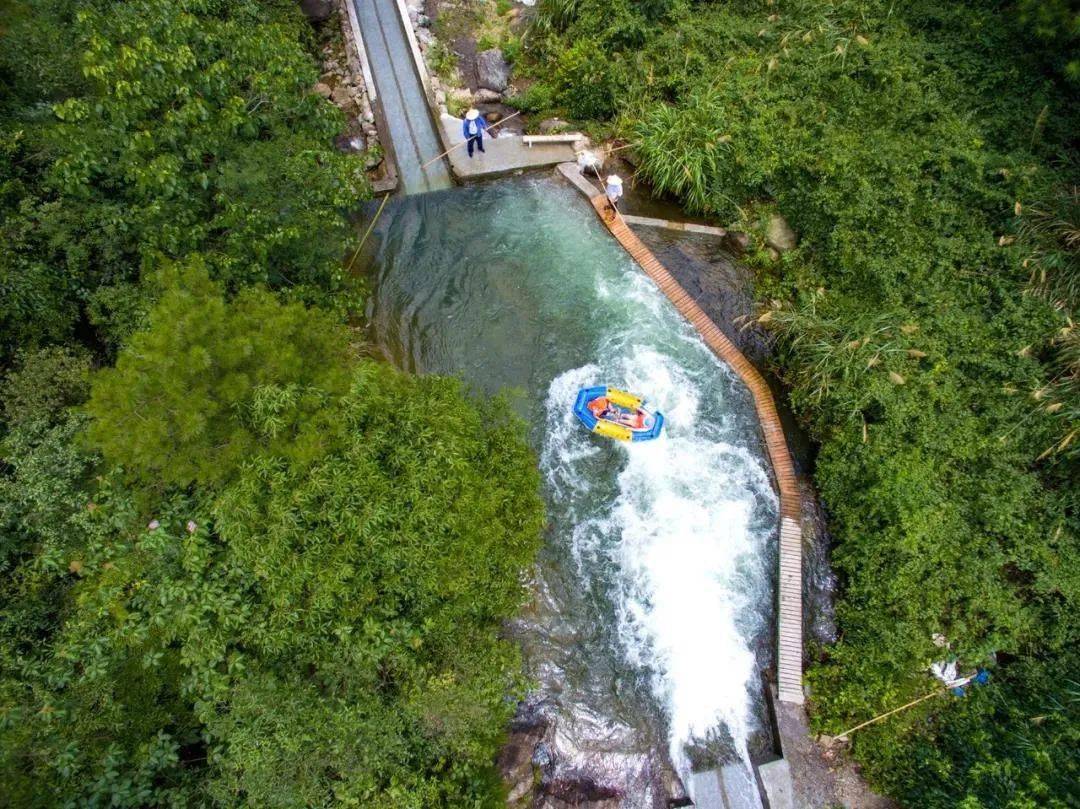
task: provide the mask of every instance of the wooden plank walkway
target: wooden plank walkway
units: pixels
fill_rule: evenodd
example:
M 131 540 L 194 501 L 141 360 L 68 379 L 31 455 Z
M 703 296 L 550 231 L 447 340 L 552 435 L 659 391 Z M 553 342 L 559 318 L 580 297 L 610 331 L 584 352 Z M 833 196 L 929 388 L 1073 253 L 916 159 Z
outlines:
M 621 216 L 611 216 L 604 194 L 590 196 L 593 207 L 612 234 L 694 327 L 711 350 L 737 372 L 752 394 L 779 493 L 780 509 L 777 651 L 778 696 L 781 701 L 801 704 L 804 700 L 802 685 L 803 642 L 802 629 L 801 514 L 800 496 L 786 439 L 772 393 L 764 378 L 632 231 Z

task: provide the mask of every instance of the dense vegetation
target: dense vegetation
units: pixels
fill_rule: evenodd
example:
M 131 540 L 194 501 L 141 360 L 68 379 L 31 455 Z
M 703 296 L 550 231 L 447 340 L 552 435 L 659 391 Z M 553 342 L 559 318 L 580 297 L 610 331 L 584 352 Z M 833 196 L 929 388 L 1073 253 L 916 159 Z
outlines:
M 330 146 L 342 123 L 336 110 L 308 89 L 315 82 L 314 35 L 294 3 L 283 0 L 0 0 L 0 602 L 0 803 L 6 806 L 303 806 L 426 807 L 493 805 L 501 791 L 491 765 L 520 684 L 517 651 L 499 632 L 522 598 L 522 575 L 536 552 L 542 518 L 535 461 L 504 404 L 478 402 L 453 380 L 410 377 L 362 356 L 342 318 L 357 294 L 340 267 L 349 232 L 345 211 L 367 192 L 362 167 Z
M 777 363 L 797 412 L 821 447 L 815 474 L 836 540 L 834 563 L 844 582 L 838 609 L 841 636 L 809 674 L 815 723 L 833 733 L 933 689 L 927 666 L 951 652 L 965 670 L 990 665 L 993 684 L 962 700 L 934 700 L 855 736 L 854 749 L 874 783 L 911 806 L 1022 807 L 1071 805 L 1080 790 L 1080 694 L 1077 459 L 1080 454 L 1080 338 L 1074 322 L 1080 301 L 1076 134 L 1080 129 L 1077 6 L 1068 2 L 928 2 L 731 0 L 727 2 L 544 0 L 526 43 L 536 80 L 523 96 L 526 106 L 600 121 L 636 144 L 639 176 L 697 210 L 757 232 L 778 209 L 802 236 L 799 248 L 776 261 L 759 240 L 751 255 L 765 307 L 761 319 L 777 333 Z M 948 652 L 933 644 L 935 633 L 949 640 Z

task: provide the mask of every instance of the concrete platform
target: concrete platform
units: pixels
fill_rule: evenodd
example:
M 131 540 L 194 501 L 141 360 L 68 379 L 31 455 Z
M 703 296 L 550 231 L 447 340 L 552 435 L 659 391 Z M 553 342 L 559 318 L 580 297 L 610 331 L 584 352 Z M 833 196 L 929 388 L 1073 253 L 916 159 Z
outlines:
M 484 137 L 485 154 L 475 153 L 471 160 L 464 145 L 453 150 L 448 157 L 453 175 L 463 182 L 509 174 L 518 171 L 545 167 L 575 160 L 576 155 L 571 143 L 551 143 L 526 146 L 521 136 L 505 134 L 496 138 Z M 441 136 L 446 148 L 464 143 L 465 139 L 462 130 L 462 119 L 444 114 L 440 116 Z
M 784 758 L 760 765 L 757 769 L 767 797 L 769 809 L 795 809 L 792 780 L 788 762 Z
M 742 764 L 728 764 L 717 770 L 711 770 L 691 773 L 689 789 L 695 809 L 764 809 L 752 775 Z
M 726 236 L 726 229 L 696 223 L 675 221 L 622 213 L 621 217 L 628 225 L 642 227 L 652 227 L 719 237 Z M 583 175 L 576 162 L 558 164 L 557 169 L 558 173 L 573 184 L 589 199 L 604 191 L 600 183 L 589 176 Z

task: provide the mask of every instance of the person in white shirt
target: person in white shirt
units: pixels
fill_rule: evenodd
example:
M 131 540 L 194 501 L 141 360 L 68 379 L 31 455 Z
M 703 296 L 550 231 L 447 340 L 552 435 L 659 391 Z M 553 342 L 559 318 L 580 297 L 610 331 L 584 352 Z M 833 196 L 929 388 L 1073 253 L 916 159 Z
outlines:
M 612 174 L 607 177 L 605 191 L 611 212 L 611 217 L 617 213 L 617 204 L 623 193 L 623 187 L 622 180 L 618 175 Z

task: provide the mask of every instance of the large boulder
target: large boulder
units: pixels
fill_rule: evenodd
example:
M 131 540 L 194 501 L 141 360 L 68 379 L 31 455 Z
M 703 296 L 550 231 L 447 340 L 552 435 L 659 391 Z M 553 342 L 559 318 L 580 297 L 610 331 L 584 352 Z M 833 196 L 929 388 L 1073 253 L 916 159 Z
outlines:
M 773 214 L 770 218 L 766 233 L 766 242 L 768 246 L 780 253 L 788 252 L 797 246 L 797 235 L 785 219 L 780 214 Z
M 501 98 L 501 94 L 493 90 L 481 88 L 473 95 L 473 100 L 474 104 L 494 104 L 500 102 Z
M 507 88 L 510 75 L 510 67 L 501 50 L 496 48 L 477 53 L 477 82 L 479 87 L 501 92 Z
M 334 8 L 334 4 L 333 0 L 300 0 L 300 5 L 302 10 L 309 20 L 316 23 L 320 23 L 326 21 L 331 15 Z

